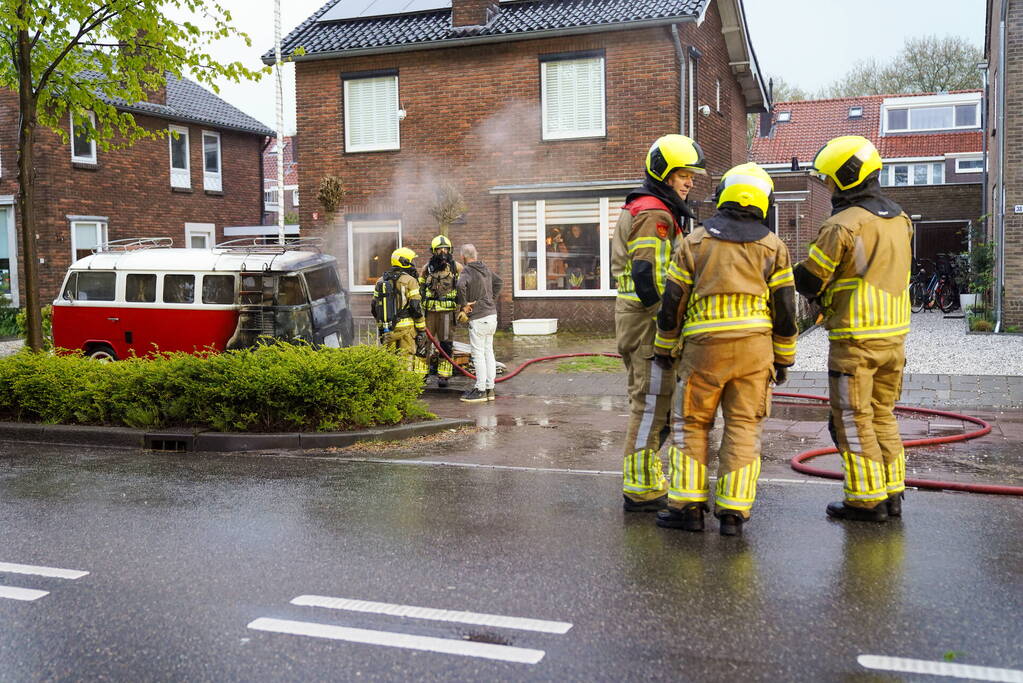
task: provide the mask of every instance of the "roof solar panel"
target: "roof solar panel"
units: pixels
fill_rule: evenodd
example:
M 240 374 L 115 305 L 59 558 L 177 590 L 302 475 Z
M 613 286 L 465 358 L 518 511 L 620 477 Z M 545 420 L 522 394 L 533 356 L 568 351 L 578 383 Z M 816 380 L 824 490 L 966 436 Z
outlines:
M 321 16 L 318 21 L 323 22 L 404 14 L 451 8 L 451 0 L 339 0 L 335 5 Z

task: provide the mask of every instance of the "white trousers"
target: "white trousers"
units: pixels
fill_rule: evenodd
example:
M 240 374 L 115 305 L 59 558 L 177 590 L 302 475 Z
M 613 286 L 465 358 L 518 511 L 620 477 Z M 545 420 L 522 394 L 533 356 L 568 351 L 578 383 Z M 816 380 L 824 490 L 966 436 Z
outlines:
M 492 314 L 478 319 L 470 320 L 469 327 L 469 338 L 476 379 L 475 389 L 482 391 L 495 388 L 496 364 L 493 347 L 494 336 L 497 326 L 497 314 Z

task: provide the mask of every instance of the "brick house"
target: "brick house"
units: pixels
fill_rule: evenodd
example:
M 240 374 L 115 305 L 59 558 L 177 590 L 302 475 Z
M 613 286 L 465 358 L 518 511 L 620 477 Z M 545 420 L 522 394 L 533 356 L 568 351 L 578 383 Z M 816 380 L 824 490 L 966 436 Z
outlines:
M 988 232 L 996 247 L 996 292 L 1002 291 L 1002 297 L 995 297 L 996 331 L 1002 331 L 1008 326 L 1023 328 L 1023 108 L 1023 3 L 1018 0 L 987 0 L 986 63 L 987 116 L 989 135 L 986 146 L 989 154 L 986 195 L 989 211 Z
M 297 215 L 299 203 L 297 155 L 295 151 L 296 136 L 285 136 L 283 144 L 284 188 L 283 194 L 278 187 L 277 166 L 278 145 L 274 143 L 269 144 L 263 153 L 263 225 L 274 225 L 278 224 L 278 215 L 282 208 L 286 216 L 293 214 Z
M 467 211 L 450 229 L 453 243 L 475 242 L 483 258 L 507 283 L 498 305 L 502 326 L 517 318 L 558 317 L 563 328 L 607 330 L 613 318 L 614 284 L 609 271 L 609 243 L 625 193 L 642 182 L 644 157 L 653 139 L 680 131 L 697 139 L 705 150 L 711 176 L 700 178 L 691 196 L 699 202 L 712 193 L 716 175 L 747 159 L 745 124 L 747 112 L 763 111 L 768 101 L 750 43 L 741 0 L 515 0 L 417 0 L 399 3 L 406 13 L 357 16 L 364 3 L 331 2 L 296 28 L 283 43 L 286 54 L 301 46 L 306 54 L 295 57 L 300 156 L 299 189 L 305 200 L 299 208 L 303 234 L 322 235 L 347 269 L 357 313 L 366 311 L 373 282 L 389 265 L 389 253 L 398 245 L 413 247 L 423 263 L 438 225 L 429 212 L 441 187 L 455 186 L 466 201 Z M 340 176 L 349 192 L 342 206 L 331 216 L 314 200 L 321 177 Z
M 959 253 L 967 248 L 968 227 L 982 216 L 983 139 L 980 90 L 945 94 L 923 94 L 880 96 L 774 103 L 769 121 L 765 115 L 752 147 L 753 158 L 776 177 L 778 209 L 774 217 L 776 228 L 799 259 L 805 256 L 808 243 L 815 237 L 819 225 L 831 213 L 830 194 L 821 182 L 807 172 L 816 154 L 829 139 L 842 135 L 861 135 L 873 141 L 885 162 L 880 179 L 886 193 L 912 217 L 916 228 L 915 256 L 933 260 L 938 253 Z
M 43 303 L 55 298 L 69 264 L 102 242 L 133 237 L 171 237 L 176 245 L 207 247 L 225 238 L 225 227 L 260 225 L 262 214 L 262 151 L 272 131 L 190 80 L 169 77 L 165 89 L 153 94 L 150 101 L 123 108 L 133 114 L 138 124 L 151 130 L 170 129 L 178 133 L 177 138 L 142 140 L 127 148 L 104 151 L 84 135 L 73 135 L 69 144 L 51 131 L 39 128 L 36 137 L 37 208 L 40 293 Z M 18 305 L 25 293 L 18 277 L 21 260 L 16 201 L 18 192 L 17 169 L 18 100 L 15 92 L 0 89 L 0 119 L 8 124 L 0 130 L 0 272 L 3 291 Z

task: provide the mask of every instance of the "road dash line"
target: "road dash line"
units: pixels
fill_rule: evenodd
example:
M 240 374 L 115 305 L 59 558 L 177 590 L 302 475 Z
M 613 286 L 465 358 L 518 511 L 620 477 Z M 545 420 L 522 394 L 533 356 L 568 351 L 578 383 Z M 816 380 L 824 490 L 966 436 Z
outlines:
M 571 623 L 462 611 L 458 611 L 343 598 L 336 598 L 314 595 L 302 595 L 291 600 L 291 604 L 384 615 L 515 629 L 557 634 L 563 634 L 573 627 Z
M 373 630 L 344 627 L 326 624 L 269 618 L 258 618 L 248 624 L 248 628 L 261 631 L 314 637 L 351 642 L 449 654 L 520 663 L 536 664 L 545 656 L 545 651 L 509 646 Z
M 58 578 L 74 580 L 85 576 L 90 573 L 86 571 L 72 570 L 42 566 L 37 566 L 0 562 L 0 574 L 5 573 L 11 573 L 35 575 L 53 578 Z
M 907 673 L 941 676 L 979 681 L 992 681 L 1002 683 L 1023 683 L 1023 671 L 1010 669 L 958 664 L 954 663 L 874 655 L 859 655 L 857 661 L 860 665 L 869 669 Z
M 50 593 L 47 591 L 29 589 L 10 586 L 0 586 L 0 598 L 24 601 L 34 601 Z

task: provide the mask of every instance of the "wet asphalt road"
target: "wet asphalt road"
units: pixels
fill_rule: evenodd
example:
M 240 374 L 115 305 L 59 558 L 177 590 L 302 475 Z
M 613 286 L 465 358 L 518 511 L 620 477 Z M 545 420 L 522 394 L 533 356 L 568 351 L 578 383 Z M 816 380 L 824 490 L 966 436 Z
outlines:
M 1019 499 L 911 492 L 903 521 L 884 525 L 845 525 L 824 519 L 822 506 L 840 492 L 834 485 L 764 483 L 754 520 L 741 540 L 719 537 L 713 523 L 704 535 L 657 529 L 649 515 L 624 515 L 619 507 L 618 476 L 304 457 L 184 456 L 0 444 L 0 561 L 89 571 L 76 581 L 0 572 L 0 585 L 51 591 L 33 603 L 0 599 L 0 678 L 7 680 L 528 680 L 819 681 L 939 680 L 869 673 L 855 662 L 861 653 L 939 660 L 950 651 L 963 663 L 1023 669 L 1023 519 Z M 539 663 L 527 664 L 255 631 L 246 625 L 261 616 L 543 650 Z M 296 606 L 288 602 L 303 593 L 569 622 L 568 633 L 552 634 Z

